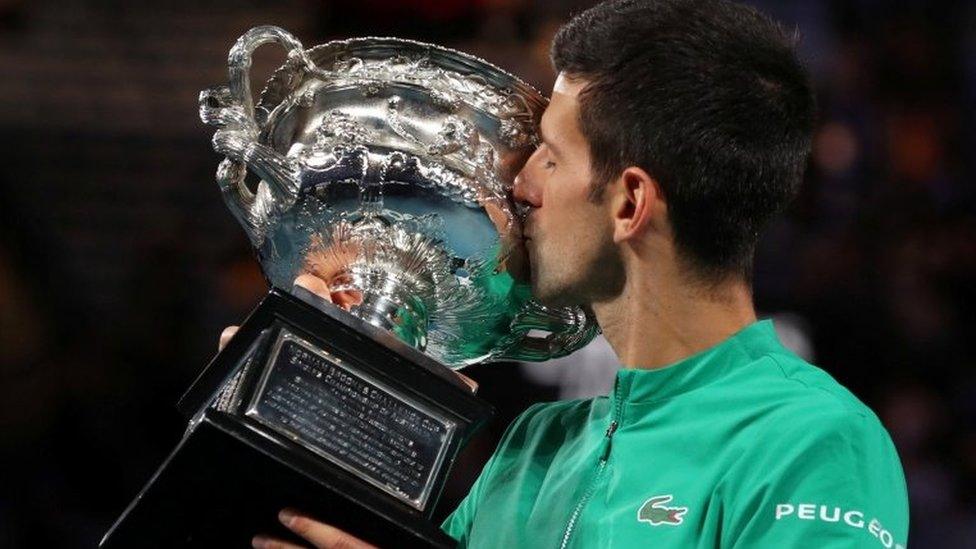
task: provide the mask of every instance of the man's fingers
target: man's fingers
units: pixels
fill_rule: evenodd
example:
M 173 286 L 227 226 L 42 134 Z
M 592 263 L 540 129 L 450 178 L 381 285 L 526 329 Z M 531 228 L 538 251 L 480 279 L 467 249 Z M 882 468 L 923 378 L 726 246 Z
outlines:
M 234 335 L 235 335 L 239 328 L 239 326 L 229 326 L 224 329 L 220 335 L 218 345 L 218 351 L 222 351 L 223 349 Z
M 329 285 L 323 279 L 310 274 L 306 273 L 300 275 L 295 279 L 294 284 L 300 286 L 326 300 L 330 302 L 333 302 Z
M 309 541 L 318 549 L 377 549 L 376 547 L 343 531 L 300 514 L 293 510 L 286 509 L 279 512 L 279 519 L 281 523 L 298 535 Z
M 252 540 L 252 547 L 255 549 L 306 549 L 306 548 L 283 541 L 263 536 L 255 536 Z
M 477 392 L 479 385 L 475 380 L 459 372 L 455 371 L 454 372 L 462 381 L 468 385 L 472 393 Z

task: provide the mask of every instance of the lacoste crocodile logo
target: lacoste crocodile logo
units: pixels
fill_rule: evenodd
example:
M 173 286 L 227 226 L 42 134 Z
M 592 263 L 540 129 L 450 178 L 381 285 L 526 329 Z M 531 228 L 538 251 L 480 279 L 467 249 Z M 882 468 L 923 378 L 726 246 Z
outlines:
M 663 524 L 672 525 L 680 525 L 683 521 L 683 516 L 687 511 L 688 507 L 668 507 L 664 505 L 672 500 L 672 494 L 658 496 L 652 497 L 643 503 L 639 509 L 637 518 L 639 522 L 647 522 L 654 526 Z

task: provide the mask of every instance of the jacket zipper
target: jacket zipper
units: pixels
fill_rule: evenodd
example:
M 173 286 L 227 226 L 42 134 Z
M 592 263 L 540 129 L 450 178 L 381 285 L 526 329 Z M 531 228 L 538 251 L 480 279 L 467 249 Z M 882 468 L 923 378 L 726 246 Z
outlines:
M 613 435 L 617 429 L 621 405 L 616 385 L 614 391 L 614 399 L 615 405 L 613 418 L 605 433 L 605 447 L 598 463 L 598 467 L 587 488 L 575 506 L 563 535 L 560 549 L 566 549 L 571 539 L 576 527 L 580 515 L 587 502 L 592 496 L 605 470 L 610 453 Z

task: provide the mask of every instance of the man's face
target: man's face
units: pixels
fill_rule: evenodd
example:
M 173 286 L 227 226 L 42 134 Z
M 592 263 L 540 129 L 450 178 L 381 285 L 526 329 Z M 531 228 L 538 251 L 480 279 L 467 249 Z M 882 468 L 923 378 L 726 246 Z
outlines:
M 609 278 L 620 272 L 620 263 L 612 238 L 612 225 L 606 200 L 594 201 L 590 199 L 593 177 L 590 166 L 589 146 L 580 130 L 578 95 L 587 82 L 560 74 L 554 86 L 551 101 L 542 118 L 540 129 L 543 142 L 530 158 L 515 180 L 514 195 L 517 200 L 531 207 L 523 228 L 530 265 L 533 295 L 542 303 L 553 306 L 589 304 L 605 296 L 615 284 Z

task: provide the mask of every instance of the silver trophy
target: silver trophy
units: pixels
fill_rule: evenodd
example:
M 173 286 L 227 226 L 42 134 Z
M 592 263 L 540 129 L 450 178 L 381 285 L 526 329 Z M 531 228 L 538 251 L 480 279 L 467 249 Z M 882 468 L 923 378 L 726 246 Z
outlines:
M 333 42 L 307 50 L 283 29 L 267 26 L 244 33 L 229 53 L 230 82 L 201 92 L 200 117 L 217 128 L 212 145 L 223 158 L 216 175 L 225 201 L 246 232 L 273 289 L 182 397 L 179 407 L 190 420 L 185 437 L 104 538 L 103 547 L 198 545 L 244 546 L 255 532 L 276 533 L 273 519 L 280 507 L 294 506 L 376 544 L 390 546 L 452 547 L 454 542 L 429 521 L 458 449 L 494 414 L 490 405 L 478 398 L 449 369 L 486 361 L 551 359 L 571 352 L 591 341 L 597 326 L 580 308 L 546 308 L 531 298 L 518 209 L 510 194 L 514 176 L 535 147 L 537 125 L 546 101 L 536 90 L 483 60 L 438 46 L 394 38 L 366 38 Z M 269 41 L 282 45 L 289 53 L 254 105 L 249 84 L 252 51 Z M 335 304 L 292 283 L 301 274 L 327 285 Z
M 548 309 L 532 299 L 523 273 L 525 258 L 517 206 L 511 199 L 512 180 L 537 143 L 536 127 L 547 102 L 536 89 L 481 59 L 442 47 L 394 38 L 366 38 L 333 42 L 307 50 L 283 29 L 267 26 L 249 30 L 230 51 L 230 85 L 211 88 L 200 95 L 201 120 L 218 128 L 213 140 L 214 150 L 226 156 L 216 176 L 226 202 L 256 248 L 264 273 L 274 287 L 289 288 L 297 275 L 306 271 L 327 281 L 332 290 L 349 298 L 345 304 L 353 315 L 392 332 L 402 340 L 453 369 L 478 362 L 508 359 L 539 361 L 564 355 L 589 343 L 597 326 L 578 308 Z M 287 63 L 272 76 L 255 107 L 248 84 L 251 55 L 256 47 L 272 41 L 288 50 Z M 251 189 L 246 182 L 249 169 L 260 181 Z

